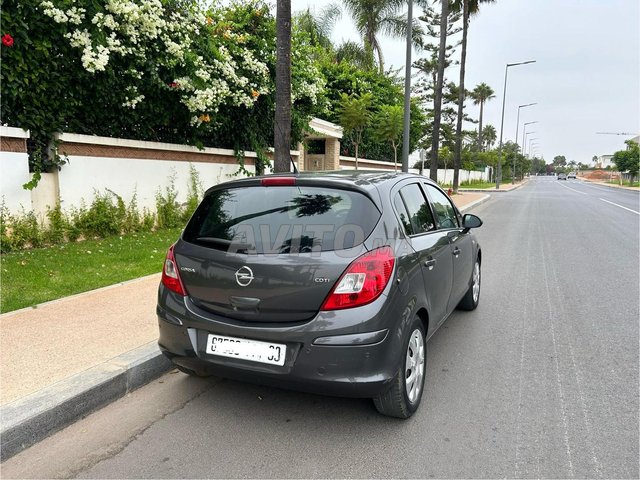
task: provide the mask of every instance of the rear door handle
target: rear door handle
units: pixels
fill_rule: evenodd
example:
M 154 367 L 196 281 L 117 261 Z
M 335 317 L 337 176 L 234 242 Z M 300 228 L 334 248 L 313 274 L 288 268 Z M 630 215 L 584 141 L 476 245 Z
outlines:
M 425 266 L 428 267 L 429 270 L 432 270 L 436 264 L 436 260 L 434 259 L 430 259 L 425 262 Z
M 453 252 L 452 250 L 452 254 L 457 258 L 460 253 L 461 252 L 459 247 L 454 247 Z

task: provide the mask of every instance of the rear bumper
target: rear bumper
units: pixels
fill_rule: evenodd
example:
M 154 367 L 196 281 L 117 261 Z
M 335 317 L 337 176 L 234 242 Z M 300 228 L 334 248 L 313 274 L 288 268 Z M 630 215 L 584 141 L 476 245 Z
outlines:
M 380 335 L 382 321 L 374 303 L 352 312 L 341 311 L 339 322 L 334 312 L 321 312 L 312 320 L 301 325 L 270 327 L 241 325 L 223 320 L 198 319 L 190 315 L 182 299 L 177 297 L 165 298 L 163 304 L 178 308 L 181 301 L 184 311 L 170 313 L 162 308 L 158 307 L 159 335 L 159 346 L 162 352 L 176 364 L 192 370 L 203 371 L 222 377 L 319 394 L 366 398 L 375 396 L 388 388 L 400 365 L 399 335 L 393 333 L 393 329 L 385 329 Z M 271 365 L 207 354 L 205 349 L 208 333 L 286 344 L 287 352 L 284 366 Z M 316 339 L 341 335 L 355 344 L 347 345 L 314 345 Z M 357 344 L 363 341 L 374 341 L 375 343 Z

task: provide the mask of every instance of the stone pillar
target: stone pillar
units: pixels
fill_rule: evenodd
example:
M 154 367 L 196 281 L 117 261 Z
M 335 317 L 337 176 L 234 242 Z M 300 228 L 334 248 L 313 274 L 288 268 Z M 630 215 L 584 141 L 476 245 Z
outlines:
M 324 168 L 327 170 L 340 170 L 340 144 L 339 139 L 335 138 L 325 138 L 325 162 Z
M 302 143 L 298 143 L 297 148 L 299 153 L 296 166 L 299 172 L 305 171 L 306 170 L 305 165 L 306 159 L 306 155 L 305 144 L 301 142 Z

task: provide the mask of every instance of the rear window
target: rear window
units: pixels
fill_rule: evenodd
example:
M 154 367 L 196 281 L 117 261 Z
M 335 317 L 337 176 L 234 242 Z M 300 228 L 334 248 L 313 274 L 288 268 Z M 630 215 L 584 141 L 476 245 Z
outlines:
M 185 230 L 183 239 L 188 242 L 236 253 L 280 254 L 338 250 L 360 245 L 372 232 L 381 214 L 371 200 L 364 195 L 352 191 L 299 186 L 253 186 L 213 191 L 204 198 Z

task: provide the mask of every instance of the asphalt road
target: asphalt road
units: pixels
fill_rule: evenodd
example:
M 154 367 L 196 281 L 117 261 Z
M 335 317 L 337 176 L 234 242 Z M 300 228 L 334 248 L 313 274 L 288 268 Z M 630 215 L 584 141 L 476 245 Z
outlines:
M 2 477 L 158 478 L 175 477 L 321 477 L 624 478 L 639 478 L 639 342 L 640 202 L 638 193 L 541 176 L 514 192 L 494 194 L 492 199 L 474 210 L 485 222 L 477 234 L 483 248 L 483 283 L 479 309 L 471 313 L 455 312 L 429 342 L 426 389 L 421 408 L 410 420 L 400 421 L 379 416 L 370 401 L 315 396 L 215 379 L 195 380 L 178 373 L 169 374 L 14 457 L 2 465 Z

